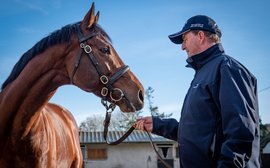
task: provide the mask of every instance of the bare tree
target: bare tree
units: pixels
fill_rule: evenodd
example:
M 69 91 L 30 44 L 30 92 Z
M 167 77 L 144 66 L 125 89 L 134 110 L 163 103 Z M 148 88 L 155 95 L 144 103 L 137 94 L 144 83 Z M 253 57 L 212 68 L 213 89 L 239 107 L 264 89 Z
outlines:
M 153 95 L 154 89 L 152 87 L 148 87 L 146 90 L 145 94 L 147 102 L 148 102 L 149 110 L 150 111 L 152 116 L 157 116 L 161 118 L 167 118 L 172 116 L 172 113 L 166 114 L 163 112 L 161 113 L 160 111 L 159 113 L 158 106 L 154 106 L 153 103 L 154 105 L 153 100 L 154 96 Z
M 119 111 L 116 111 L 112 113 L 111 122 L 110 120 L 109 130 L 115 130 L 119 131 L 120 130 L 124 131 L 130 128 L 134 123 L 139 116 L 139 113 L 140 115 L 141 111 L 139 111 L 135 113 L 123 113 Z M 103 131 L 104 128 L 103 123 L 105 116 L 98 116 L 94 115 L 90 117 L 86 117 L 88 118 L 80 124 L 79 129 L 81 131 Z
M 82 131 L 99 131 L 103 130 L 103 124 L 102 124 L 104 119 L 103 118 L 102 116 L 98 116 L 94 115 L 90 117 L 85 118 L 87 119 L 82 122 L 81 123 L 79 127 L 79 130 Z

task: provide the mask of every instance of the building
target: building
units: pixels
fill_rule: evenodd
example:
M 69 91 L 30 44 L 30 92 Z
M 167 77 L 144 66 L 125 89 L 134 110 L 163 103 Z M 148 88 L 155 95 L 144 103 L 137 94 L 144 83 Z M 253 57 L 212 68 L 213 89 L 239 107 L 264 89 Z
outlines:
M 81 147 L 84 159 L 84 167 L 87 168 L 91 167 L 92 168 L 162 168 L 164 167 L 157 158 L 157 156 L 149 141 L 150 141 L 148 136 L 146 132 L 135 130 L 129 136 L 125 141 L 120 144 L 115 146 L 107 145 L 104 140 L 102 131 L 80 132 L 80 139 Z M 163 158 L 173 167 L 179 167 L 178 147 L 176 142 L 157 135 L 151 134 L 154 142 L 158 151 Z M 107 138 L 110 142 L 115 141 L 121 137 L 125 132 L 121 131 L 110 131 Z

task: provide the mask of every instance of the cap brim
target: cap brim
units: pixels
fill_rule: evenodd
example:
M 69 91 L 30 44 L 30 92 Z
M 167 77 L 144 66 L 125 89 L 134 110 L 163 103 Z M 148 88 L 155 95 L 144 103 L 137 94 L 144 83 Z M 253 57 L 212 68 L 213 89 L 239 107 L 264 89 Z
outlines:
M 171 41 L 176 44 L 182 44 L 183 40 L 182 39 L 182 35 L 183 35 L 182 31 L 175 33 L 168 36 Z
M 182 35 L 187 32 L 190 31 L 189 29 L 184 31 L 183 30 L 179 32 L 172 34 L 168 36 L 171 41 L 176 44 L 182 44 L 183 42 Z

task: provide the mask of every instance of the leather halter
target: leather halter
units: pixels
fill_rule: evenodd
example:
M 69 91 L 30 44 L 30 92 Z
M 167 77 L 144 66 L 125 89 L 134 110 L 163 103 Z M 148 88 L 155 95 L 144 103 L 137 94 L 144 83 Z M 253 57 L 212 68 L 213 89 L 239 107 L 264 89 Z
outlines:
M 103 87 L 100 92 L 102 96 L 101 103 L 105 106 L 106 110 L 106 117 L 104 121 L 104 139 L 106 140 L 107 144 L 114 145 L 118 144 L 124 140 L 133 130 L 131 130 L 127 132 L 125 137 L 120 138 L 117 142 L 110 143 L 107 139 L 107 134 L 111 116 L 111 114 L 114 110 L 116 106 L 115 103 L 123 99 L 123 97 L 125 101 L 129 101 L 125 98 L 125 96 L 122 90 L 118 88 L 114 88 L 112 85 L 122 76 L 129 70 L 129 66 L 126 65 L 122 67 L 113 75 L 110 78 L 105 75 L 102 71 L 96 58 L 92 51 L 92 50 L 91 46 L 87 44 L 87 41 L 97 35 L 98 33 L 94 32 L 88 35 L 84 36 L 80 28 L 80 24 L 76 25 L 77 34 L 80 44 L 80 48 L 81 48 L 74 66 L 71 77 L 70 76 L 70 81 L 73 85 L 73 78 L 79 66 L 82 55 L 84 51 L 89 57 L 97 72 L 99 76 L 100 81 L 103 85 Z M 118 98 L 113 97 L 113 92 L 120 92 L 120 97 Z M 108 98 L 109 96 L 111 100 L 111 103 L 109 103 Z
M 102 71 L 96 58 L 90 45 L 87 44 L 87 41 L 97 35 L 99 33 L 94 32 L 88 35 L 84 36 L 80 28 L 80 24 L 77 24 L 77 35 L 79 39 L 80 44 L 80 48 L 81 48 L 74 66 L 70 80 L 71 84 L 73 84 L 73 78 L 79 66 L 81 58 L 83 52 L 87 54 L 90 60 L 94 66 L 99 76 L 99 78 L 100 82 L 104 85 L 100 92 L 102 97 L 102 104 L 107 107 L 105 108 L 109 108 L 107 104 L 108 98 L 109 96 L 113 104 L 116 102 L 120 101 L 124 96 L 124 94 L 122 90 L 118 88 L 114 88 L 112 85 L 122 76 L 129 70 L 129 66 L 126 65 L 120 68 L 115 74 L 110 77 L 106 76 Z M 120 93 L 120 97 L 115 98 L 113 95 L 114 92 L 118 92 Z

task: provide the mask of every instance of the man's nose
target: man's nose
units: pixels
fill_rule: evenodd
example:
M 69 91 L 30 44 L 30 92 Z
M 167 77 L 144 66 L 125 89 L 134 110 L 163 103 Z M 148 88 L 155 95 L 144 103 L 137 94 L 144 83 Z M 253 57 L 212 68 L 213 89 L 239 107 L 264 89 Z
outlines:
M 186 46 L 185 48 L 185 43 L 183 42 L 181 46 L 181 49 L 184 50 L 185 50 Z

